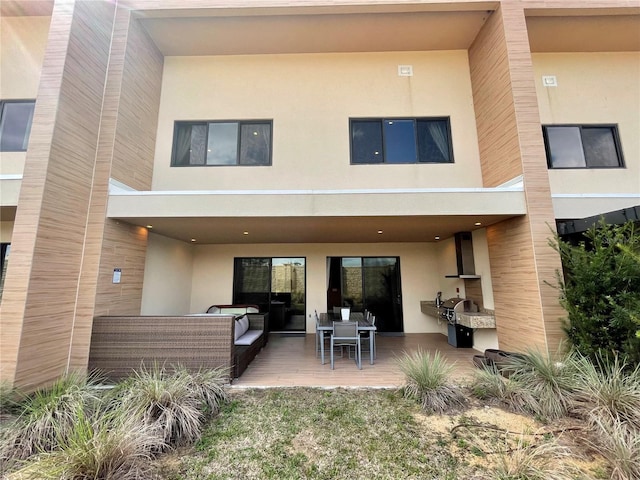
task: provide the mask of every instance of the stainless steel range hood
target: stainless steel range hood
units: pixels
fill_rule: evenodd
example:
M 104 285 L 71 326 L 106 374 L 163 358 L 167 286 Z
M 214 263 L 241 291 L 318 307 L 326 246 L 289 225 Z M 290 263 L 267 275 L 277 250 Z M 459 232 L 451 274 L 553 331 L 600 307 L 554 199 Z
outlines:
M 459 232 L 454 235 L 455 242 L 457 267 L 458 273 L 454 275 L 446 275 L 445 278 L 479 279 L 481 277 L 475 273 L 475 267 L 471 232 Z

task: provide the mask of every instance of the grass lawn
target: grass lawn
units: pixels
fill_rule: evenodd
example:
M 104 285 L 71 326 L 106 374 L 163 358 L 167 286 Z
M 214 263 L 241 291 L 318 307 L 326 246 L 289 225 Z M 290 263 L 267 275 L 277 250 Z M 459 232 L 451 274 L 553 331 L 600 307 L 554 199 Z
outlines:
M 195 446 L 160 457 L 162 477 L 167 480 L 240 479 L 470 479 L 523 478 L 498 476 L 496 468 L 513 456 L 514 451 L 531 451 L 532 446 L 545 446 L 545 461 L 561 466 L 570 464 L 581 470 L 567 476 L 546 476 L 540 478 L 601 478 L 599 462 L 575 462 L 579 449 L 567 434 L 561 435 L 556 432 L 559 426 L 545 427 L 530 418 L 477 404 L 460 413 L 448 415 L 426 415 L 414 401 L 406 399 L 399 392 L 391 390 L 365 390 L 290 388 L 289 389 L 233 390 L 230 401 L 204 430 L 201 440 Z

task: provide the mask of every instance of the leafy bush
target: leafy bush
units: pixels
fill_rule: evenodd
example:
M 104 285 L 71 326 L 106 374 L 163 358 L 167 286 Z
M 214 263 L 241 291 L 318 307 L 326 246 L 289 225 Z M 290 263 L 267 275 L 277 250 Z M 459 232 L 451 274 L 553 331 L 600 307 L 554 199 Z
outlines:
M 618 354 L 623 356 L 632 365 L 640 364 L 640 339 L 638 335 L 640 312 L 640 262 L 637 254 L 640 248 L 640 238 L 632 221 L 620 226 L 601 223 L 585 232 L 585 241 L 575 246 L 556 237 L 551 243 L 561 256 L 564 272 L 564 278 L 559 273 L 558 280 L 561 292 L 560 301 L 568 313 L 568 322 L 565 327 L 569 340 L 578 351 L 595 361 L 598 355 L 612 356 Z
M 432 354 L 419 349 L 411 354 L 405 352 L 403 356 L 398 360 L 398 364 L 406 379 L 406 383 L 403 388 L 404 396 L 418 400 L 425 411 L 429 413 L 441 413 L 463 407 L 466 403 L 465 396 L 459 387 L 448 382 L 448 378 L 454 366 L 448 364 L 438 350 Z

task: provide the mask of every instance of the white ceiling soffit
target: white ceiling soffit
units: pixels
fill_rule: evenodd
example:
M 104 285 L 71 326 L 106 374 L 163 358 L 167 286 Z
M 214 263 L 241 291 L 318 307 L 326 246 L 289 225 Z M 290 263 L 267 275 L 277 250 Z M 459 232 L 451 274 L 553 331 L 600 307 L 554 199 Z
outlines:
M 220 16 L 201 17 L 141 18 L 141 22 L 164 56 L 268 54 L 355 52 L 450 50 L 469 48 L 491 12 L 486 10 L 476 11 L 461 11 L 324 14 Z

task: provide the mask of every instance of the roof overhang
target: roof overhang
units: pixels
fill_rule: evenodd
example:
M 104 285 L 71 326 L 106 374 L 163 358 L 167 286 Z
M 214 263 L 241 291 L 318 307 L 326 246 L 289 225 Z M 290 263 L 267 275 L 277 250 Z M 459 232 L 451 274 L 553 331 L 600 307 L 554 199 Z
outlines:
M 143 192 L 115 190 L 109 195 L 108 218 L 144 227 L 151 225 L 153 232 L 187 242 L 196 241 L 201 244 L 274 243 L 366 243 L 389 242 L 431 242 L 452 236 L 454 232 L 478 229 L 526 213 L 525 197 L 521 187 L 513 188 L 366 190 L 228 191 L 159 191 Z

